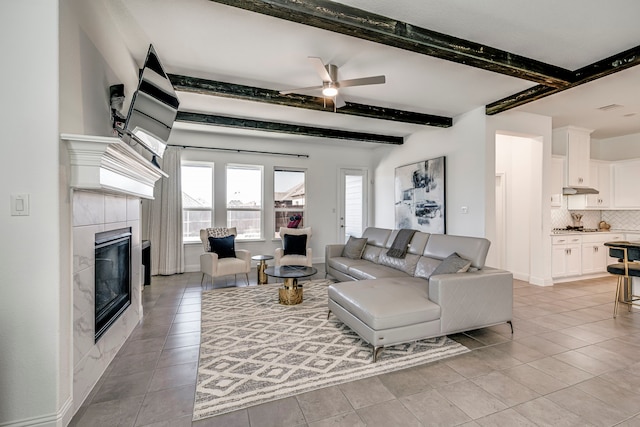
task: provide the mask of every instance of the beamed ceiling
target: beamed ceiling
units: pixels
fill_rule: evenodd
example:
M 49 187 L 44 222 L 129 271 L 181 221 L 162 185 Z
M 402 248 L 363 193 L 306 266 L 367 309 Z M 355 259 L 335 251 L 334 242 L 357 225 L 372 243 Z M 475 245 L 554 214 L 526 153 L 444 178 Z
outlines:
M 106 2 L 114 19 L 122 23 L 123 35 L 134 58 L 141 64 L 149 42 L 154 45 L 181 99 L 178 123 L 208 125 L 208 131 L 224 133 L 226 129 L 275 132 L 397 145 L 407 135 L 424 128 L 452 126 L 454 117 L 482 106 L 490 116 L 513 109 L 551 116 L 555 127 L 571 124 L 594 129 L 593 138 L 606 138 L 640 132 L 640 55 L 640 27 L 636 22 L 640 12 L 640 3 L 631 0 L 607 2 L 572 0 L 559 3 L 548 0 L 538 2 L 491 0 L 470 4 L 465 0 L 386 1 L 348 0 L 337 2 L 322 0 L 189 0 L 174 2 L 169 0 L 116 0 Z M 386 76 L 386 84 L 340 89 L 346 105 L 336 109 L 331 101 L 312 91 L 282 95 L 279 91 L 321 84 L 320 78 L 309 62 L 308 56 L 316 56 L 339 67 L 340 80 L 381 74 Z M 620 106 L 605 111 L 598 108 L 609 105 Z

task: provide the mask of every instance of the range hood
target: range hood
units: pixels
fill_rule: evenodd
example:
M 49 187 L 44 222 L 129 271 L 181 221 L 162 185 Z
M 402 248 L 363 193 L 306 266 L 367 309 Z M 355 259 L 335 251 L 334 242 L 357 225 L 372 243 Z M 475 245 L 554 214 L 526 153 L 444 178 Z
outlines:
M 573 195 L 594 194 L 599 194 L 599 191 L 593 188 L 587 187 L 574 186 L 572 187 L 563 187 L 563 195 Z

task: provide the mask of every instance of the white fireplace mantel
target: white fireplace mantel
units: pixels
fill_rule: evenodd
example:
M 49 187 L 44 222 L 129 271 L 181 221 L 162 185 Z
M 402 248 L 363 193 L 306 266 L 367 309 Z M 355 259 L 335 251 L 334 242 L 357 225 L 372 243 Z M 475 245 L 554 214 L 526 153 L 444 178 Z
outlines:
M 67 143 L 71 167 L 70 186 L 75 189 L 96 190 L 110 193 L 131 195 L 149 199 L 153 199 L 153 191 L 156 180 L 169 176 L 161 170 L 119 138 L 68 134 L 62 134 L 61 139 Z

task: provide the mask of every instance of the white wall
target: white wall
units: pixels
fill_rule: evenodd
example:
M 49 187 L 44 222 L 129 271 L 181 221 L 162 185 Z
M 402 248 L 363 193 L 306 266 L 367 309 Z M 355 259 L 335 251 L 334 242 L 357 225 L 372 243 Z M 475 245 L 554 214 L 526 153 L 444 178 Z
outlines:
M 293 167 L 306 169 L 306 211 L 304 225 L 313 227 L 313 235 L 310 241 L 314 262 L 324 262 L 324 246 L 338 241 L 338 173 L 340 168 L 370 168 L 374 150 L 368 146 L 355 146 L 346 142 L 338 142 L 319 139 L 305 139 L 261 134 L 259 138 L 236 135 L 215 135 L 204 132 L 184 130 L 179 127 L 172 131 L 169 143 L 198 146 L 252 150 L 284 153 L 307 154 L 309 158 L 272 155 L 239 153 L 208 150 L 186 149 L 182 151 L 182 160 L 187 161 L 203 161 L 214 162 L 214 194 L 217 200 L 217 206 L 224 206 L 226 199 L 225 164 L 230 163 L 240 163 L 264 166 L 264 204 L 265 208 L 264 233 L 265 240 L 257 242 L 237 242 L 238 249 L 248 249 L 253 255 L 274 253 L 275 249 L 281 245 L 280 240 L 274 239 L 273 196 L 273 167 Z M 190 271 L 199 271 L 199 257 L 203 249 L 200 243 L 185 245 L 185 270 Z M 214 212 L 215 217 L 214 226 L 225 226 L 226 211 L 219 209 Z
M 427 128 L 408 137 L 401 147 L 383 147 L 376 150 L 377 165 L 374 174 L 374 201 L 375 225 L 380 227 L 395 228 L 394 174 L 397 167 L 416 162 L 446 155 L 445 163 L 446 185 L 446 234 L 477 236 L 485 236 L 486 181 L 487 160 L 485 152 L 485 124 L 484 107 L 455 118 L 453 127 L 442 129 Z M 460 209 L 465 205 L 468 209 L 468 214 L 462 214 Z M 489 158 L 489 168 L 493 168 L 493 159 Z
M 58 2 L 36 0 L 28 2 L 16 1 L 3 2 L 0 17 L 0 49 L 5 60 L 0 68 L 0 78 L 5 82 L 0 110 L 3 126 L 3 145 L 5 160 L 0 172 L 0 233 L 1 237 L 0 250 L 2 284 L 0 290 L 0 424 L 41 425 L 61 425 L 71 402 L 69 372 L 69 343 L 70 323 L 68 298 L 69 292 L 70 258 L 68 251 L 61 251 L 61 245 L 68 245 L 68 229 L 62 230 L 67 218 L 62 218 L 65 209 L 59 202 L 67 196 L 60 193 L 59 183 L 58 76 Z M 10 216 L 10 194 L 25 193 L 30 195 L 30 216 Z

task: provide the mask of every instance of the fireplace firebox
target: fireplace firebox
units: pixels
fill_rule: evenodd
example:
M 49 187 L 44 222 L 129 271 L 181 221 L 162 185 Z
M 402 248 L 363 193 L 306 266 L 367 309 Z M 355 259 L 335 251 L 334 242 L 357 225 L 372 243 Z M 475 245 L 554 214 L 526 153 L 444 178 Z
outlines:
M 100 338 L 131 303 L 131 228 L 123 228 L 95 234 L 95 342 Z

